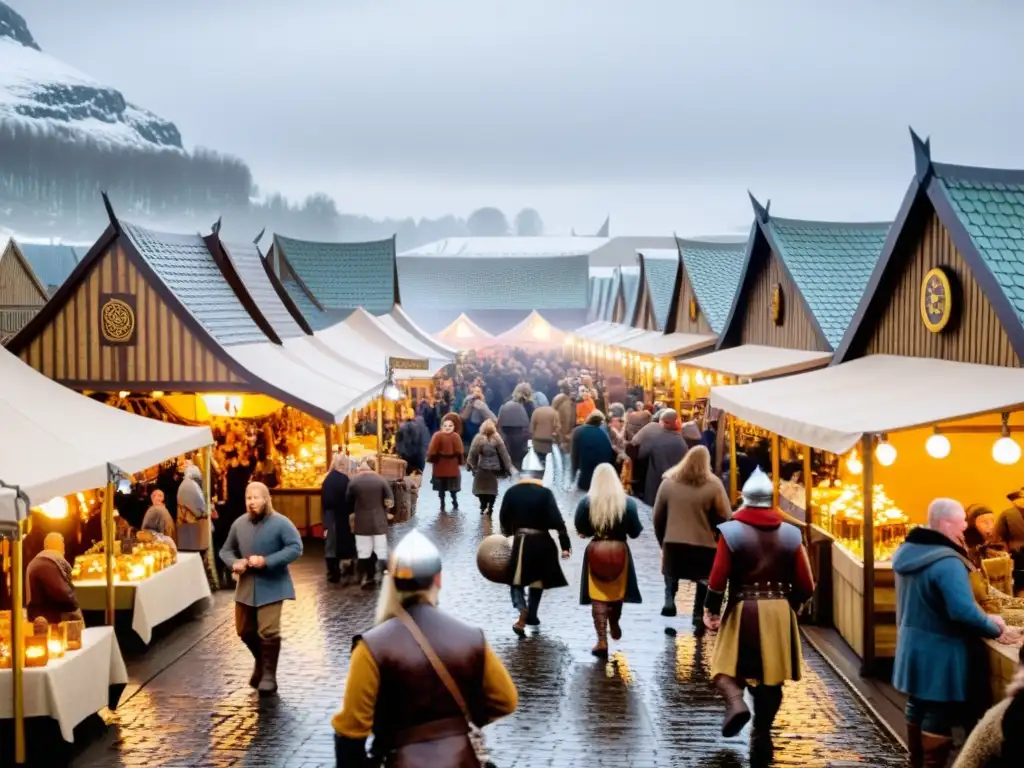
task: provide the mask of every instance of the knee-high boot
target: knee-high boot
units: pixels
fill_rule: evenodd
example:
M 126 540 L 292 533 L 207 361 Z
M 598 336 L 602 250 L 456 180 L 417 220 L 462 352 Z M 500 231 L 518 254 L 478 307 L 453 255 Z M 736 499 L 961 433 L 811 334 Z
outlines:
M 677 614 L 677 609 L 675 603 L 675 599 L 678 588 L 678 580 L 672 577 L 664 576 L 664 605 L 661 611 L 662 617 L 675 617 Z
M 922 742 L 923 764 L 924 768 L 946 768 L 953 750 L 953 744 L 951 736 L 922 732 Z
M 252 655 L 254 659 L 254 669 L 249 681 L 250 687 L 257 688 L 261 681 L 263 674 L 263 664 L 262 649 L 260 639 L 256 632 L 247 633 L 241 638 Z
M 608 604 L 602 601 L 595 601 L 592 601 L 592 616 L 597 638 L 597 642 L 592 649 L 592 654 L 600 658 L 606 658 L 608 654 L 607 632 L 608 618 Z
M 531 626 L 540 626 L 538 614 L 539 607 L 543 594 L 543 589 L 530 587 L 528 591 L 527 604 L 527 612 L 526 625 Z
M 608 603 L 608 615 L 610 634 L 611 638 L 616 641 L 620 640 L 622 636 L 620 622 L 623 606 L 623 601 Z
M 446 493 L 443 491 L 439 491 L 440 506 L 440 510 L 443 514 L 446 510 Z
M 752 764 L 767 764 L 771 761 L 773 749 L 771 731 L 774 720 L 782 703 L 783 693 L 781 685 L 773 686 L 759 685 L 750 690 L 754 701 L 753 728 L 751 738 L 751 758 Z
M 723 737 L 731 737 L 736 735 L 749 721 L 751 717 L 750 711 L 743 699 L 743 688 L 737 679 L 727 675 L 720 674 L 715 677 L 715 685 L 726 701 L 726 709 L 722 732 Z
M 277 691 L 276 674 L 278 661 L 281 645 L 281 637 L 261 639 L 261 646 L 263 661 L 263 675 L 257 687 L 261 695 L 271 694 Z

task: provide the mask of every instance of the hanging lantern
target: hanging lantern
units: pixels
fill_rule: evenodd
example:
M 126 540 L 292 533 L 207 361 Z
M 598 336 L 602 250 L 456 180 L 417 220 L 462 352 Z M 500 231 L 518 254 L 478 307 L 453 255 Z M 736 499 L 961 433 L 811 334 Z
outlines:
M 897 456 L 897 449 L 891 444 L 884 435 L 880 437 L 880 441 L 875 448 L 875 457 L 881 466 L 888 467 L 892 465 L 895 461 Z
M 1002 415 L 1002 432 L 1001 436 L 994 444 L 992 450 L 992 457 L 998 463 L 1004 465 L 1012 465 L 1018 462 L 1021 457 L 1021 446 L 1011 437 L 1008 423 L 1009 415 L 1007 412 Z
M 849 473 L 855 475 L 860 475 L 863 471 L 863 465 L 858 456 L 856 451 L 852 451 L 846 461 L 846 468 Z
M 927 439 L 925 447 L 929 456 L 936 459 L 943 459 L 949 456 L 951 449 L 951 445 L 947 436 L 941 433 L 937 430 Z

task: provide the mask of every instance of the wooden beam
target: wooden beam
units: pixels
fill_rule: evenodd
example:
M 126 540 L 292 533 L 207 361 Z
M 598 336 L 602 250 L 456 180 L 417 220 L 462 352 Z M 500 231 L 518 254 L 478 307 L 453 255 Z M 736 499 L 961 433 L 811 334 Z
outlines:
M 737 435 L 736 420 L 736 416 L 729 416 L 729 423 L 730 468 L 730 503 L 735 504 L 738 493 L 738 478 L 737 455 L 736 439 Z
M 780 497 L 780 444 L 781 442 L 778 433 L 773 433 L 771 439 L 772 487 L 773 485 L 773 507 L 778 509 Z
M 874 570 L 873 499 L 873 466 L 874 460 L 873 451 L 874 435 L 865 433 L 861 441 L 861 448 L 863 468 L 863 558 L 863 619 L 862 623 L 863 635 L 862 641 L 863 653 L 861 671 L 862 676 L 871 676 L 875 662 Z

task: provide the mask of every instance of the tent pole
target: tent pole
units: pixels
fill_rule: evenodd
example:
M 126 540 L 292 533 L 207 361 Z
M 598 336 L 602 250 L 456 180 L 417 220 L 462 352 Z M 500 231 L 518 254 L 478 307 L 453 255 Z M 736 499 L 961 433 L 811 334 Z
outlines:
M 204 446 L 200 451 L 200 459 L 202 464 L 203 486 L 203 494 L 207 507 L 207 516 L 202 522 L 208 529 L 207 534 L 210 545 L 206 548 L 205 565 L 208 573 L 216 587 L 220 586 L 217 571 L 213 544 L 212 517 L 214 508 L 212 494 L 212 446 Z
M 773 487 L 773 506 L 778 510 L 780 499 L 780 439 L 778 433 L 773 433 L 771 440 L 772 483 Z
M 330 469 L 333 459 L 333 429 L 331 423 L 324 422 L 325 441 L 327 469 Z
M 16 765 L 26 765 L 26 744 L 24 722 L 24 647 L 23 632 L 24 632 L 22 607 L 24 603 L 23 548 L 24 521 L 18 521 L 12 548 L 11 572 L 12 576 L 12 654 L 15 760 Z M 15 506 L 19 502 L 15 499 Z
M 379 474 L 382 471 L 381 464 L 381 459 L 384 455 L 383 436 L 383 397 L 378 397 L 376 405 L 377 421 L 377 437 L 378 452 L 377 470 Z
M 736 416 L 729 415 L 729 441 L 730 463 L 730 486 L 729 491 L 731 504 L 735 504 L 737 496 L 738 486 L 737 452 L 736 441 L 737 434 L 736 425 Z
M 679 370 L 677 370 L 675 378 L 673 380 L 673 402 L 674 410 L 681 416 L 681 387 Z M 666 360 L 666 371 L 671 363 L 672 362 Z
M 104 529 L 104 542 L 106 573 L 106 600 L 105 623 L 109 626 L 114 626 L 115 610 L 114 563 L 114 496 L 116 489 L 114 482 L 109 477 L 110 473 L 108 469 L 108 481 L 106 485 L 102 510 Z
M 862 623 L 863 635 L 862 639 L 863 651 L 861 670 L 861 676 L 870 676 L 873 671 L 875 659 L 875 594 L 873 510 L 873 498 L 874 472 L 873 449 L 874 435 L 864 434 L 861 441 L 863 472 L 863 557 L 863 614 Z
M 809 531 L 812 520 L 812 495 L 813 487 L 812 464 L 812 449 L 810 445 L 805 445 L 803 453 L 803 468 L 802 472 L 804 480 L 804 506 L 805 510 L 804 543 L 806 547 L 809 543 Z

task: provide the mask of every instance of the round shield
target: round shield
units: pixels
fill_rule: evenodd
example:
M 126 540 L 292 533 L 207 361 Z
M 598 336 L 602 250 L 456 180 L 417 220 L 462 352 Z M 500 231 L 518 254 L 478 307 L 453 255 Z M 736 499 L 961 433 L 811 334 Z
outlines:
M 482 540 L 477 553 L 477 563 L 480 573 L 489 581 L 500 584 L 508 584 L 512 552 L 512 546 L 506 537 L 500 534 L 493 534 Z
M 625 542 L 609 540 L 591 541 L 587 551 L 587 561 L 591 574 L 597 579 L 604 581 L 614 581 L 620 577 L 627 564 L 627 550 Z

